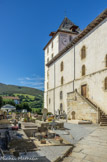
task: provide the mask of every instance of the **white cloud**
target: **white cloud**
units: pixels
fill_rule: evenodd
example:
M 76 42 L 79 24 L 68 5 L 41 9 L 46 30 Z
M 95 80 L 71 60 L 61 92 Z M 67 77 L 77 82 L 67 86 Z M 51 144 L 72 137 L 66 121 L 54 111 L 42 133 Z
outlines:
M 27 77 L 29 76 L 21 78 L 18 79 L 20 83 L 21 84 L 23 85 L 21 86 L 28 86 L 34 88 L 43 90 L 44 88 L 44 78 L 39 76 L 37 76 L 33 74 L 31 77 Z

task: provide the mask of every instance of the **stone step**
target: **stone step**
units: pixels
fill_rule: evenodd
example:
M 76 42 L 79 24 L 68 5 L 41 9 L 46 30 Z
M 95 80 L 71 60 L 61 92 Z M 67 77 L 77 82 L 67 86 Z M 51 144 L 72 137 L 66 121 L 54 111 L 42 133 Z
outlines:
M 103 119 L 107 119 L 107 117 L 102 117 L 102 116 L 99 118 Z
M 107 120 L 107 118 L 99 118 L 102 120 Z
M 107 126 L 107 124 L 100 124 L 100 126 Z
M 99 122 L 102 123 L 107 123 L 106 121 L 102 121 L 104 122 Z
M 100 126 L 107 126 L 107 122 L 100 122 Z
M 101 119 L 107 119 L 106 117 L 101 117 Z
M 105 114 L 103 113 L 105 112 L 101 112 L 100 122 L 100 126 L 107 126 L 107 115 Z
M 100 122 L 104 122 L 107 123 L 107 120 L 100 120 Z
M 101 118 L 99 119 L 106 120 L 107 120 L 107 118 Z
M 106 117 L 101 117 L 101 119 L 107 119 Z
M 101 115 L 101 117 L 107 118 L 107 115 Z

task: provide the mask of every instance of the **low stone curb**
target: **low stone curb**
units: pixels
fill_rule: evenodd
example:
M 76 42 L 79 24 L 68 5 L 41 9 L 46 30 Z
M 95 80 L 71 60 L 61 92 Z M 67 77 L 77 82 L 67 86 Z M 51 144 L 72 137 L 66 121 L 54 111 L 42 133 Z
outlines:
M 62 156 L 60 156 L 51 162 L 61 162 L 63 159 L 64 158 L 70 154 L 68 153 L 71 153 L 74 147 L 73 144 L 66 152 L 62 153 Z

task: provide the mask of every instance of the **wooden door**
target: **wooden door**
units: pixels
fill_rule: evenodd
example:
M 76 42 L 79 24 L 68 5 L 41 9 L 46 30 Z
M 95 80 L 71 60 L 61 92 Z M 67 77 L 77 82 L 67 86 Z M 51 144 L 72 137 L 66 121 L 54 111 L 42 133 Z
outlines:
M 81 88 L 81 95 L 85 97 L 86 99 L 87 95 L 87 85 L 82 85 Z

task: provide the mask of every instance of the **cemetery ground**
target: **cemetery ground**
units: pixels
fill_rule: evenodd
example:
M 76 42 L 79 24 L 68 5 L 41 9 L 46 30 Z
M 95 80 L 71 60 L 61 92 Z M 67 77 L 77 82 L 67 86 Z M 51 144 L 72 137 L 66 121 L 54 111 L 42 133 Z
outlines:
M 8 117 L 8 119 L 4 119 L 0 120 L 0 155 L 0 160 L 6 159 L 10 160 L 8 159 L 23 160 L 29 161 L 50 162 L 60 161 L 69 162 L 81 162 L 79 161 L 86 162 L 103 162 L 107 161 L 107 127 L 102 127 L 98 125 L 88 124 L 79 124 L 67 122 L 64 120 L 51 120 L 46 121 L 42 121 L 43 116 L 36 116 L 33 114 L 28 113 L 15 115 L 17 114 L 13 113 L 13 115 Z M 26 118 L 28 119 L 25 123 L 24 119 Z M 29 119 L 32 114 L 32 120 Z

